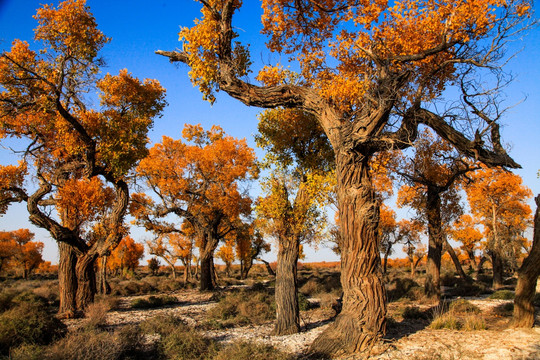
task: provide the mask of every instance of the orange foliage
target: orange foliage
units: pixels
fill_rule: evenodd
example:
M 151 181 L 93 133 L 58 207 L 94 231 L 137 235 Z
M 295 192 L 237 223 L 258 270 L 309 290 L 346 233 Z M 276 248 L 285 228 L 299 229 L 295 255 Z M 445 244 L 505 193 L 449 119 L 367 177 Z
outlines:
M 484 236 L 486 240 L 484 247 L 488 250 L 496 252 L 509 260 L 514 260 L 518 258 L 526 243 L 523 233 L 532 221 L 532 211 L 526 201 L 532 197 L 532 193 L 530 189 L 523 185 L 521 177 L 517 175 L 499 168 L 482 168 L 471 175 L 472 182 L 466 189 L 469 205 L 474 216 L 484 228 Z
M 11 268 L 20 270 L 22 275 L 26 278 L 43 263 L 42 254 L 44 244 L 41 242 L 33 242 L 34 234 L 27 229 L 21 229 L 8 232 L 4 231 L 0 232 L 0 271 L 7 265 L 7 269 Z
M 108 258 L 107 263 L 107 268 L 112 271 L 116 271 L 121 270 L 121 271 L 130 270 L 134 271 L 139 265 L 139 261 L 144 255 L 144 246 L 135 242 L 130 236 L 125 236 L 120 242 L 117 247 L 113 250 Z

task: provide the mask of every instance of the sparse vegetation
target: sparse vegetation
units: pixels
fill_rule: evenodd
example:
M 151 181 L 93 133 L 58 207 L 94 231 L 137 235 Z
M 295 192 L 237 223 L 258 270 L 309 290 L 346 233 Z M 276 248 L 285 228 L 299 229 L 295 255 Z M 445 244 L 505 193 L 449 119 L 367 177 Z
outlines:
M 215 360 L 265 360 L 269 359 L 276 360 L 291 360 L 294 358 L 290 355 L 282 352 L 271 346 L 251 342 L 239 341 L 227 346 L 218 353 L 214 359 Z
M 131 303 L 131 307 L 136 309 L 140 309 L 153 308 L 169 305 L 179 302 L 176 297 L 167 295 L 162 295 L 160 296 L 150 296 L 147 298 L 140 298 L 134 299 Z
M 249 324 L 261 324 L 275 317 L 275 309 L 273 305 L 273 298 L 269 293 L 261 291 L 246 290 L 243 290 L 230 293 L 220 299 L 219 303 L 208 312 L 208 319 L 219 320 L 224 327 Z
M 514 292 L 509 290 L 498 290 L 489 296 L 490 299 L 509 300 L 513 300 L 515 296 Z

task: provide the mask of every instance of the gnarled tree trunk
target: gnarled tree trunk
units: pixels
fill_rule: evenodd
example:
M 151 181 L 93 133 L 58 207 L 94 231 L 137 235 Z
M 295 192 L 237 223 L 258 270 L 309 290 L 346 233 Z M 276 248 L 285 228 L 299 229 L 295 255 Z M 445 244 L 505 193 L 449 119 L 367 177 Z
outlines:
M 426 269 L 425 289 L 424 289 L 426 296 L 440 299 L 441 295 L 440 280 L 440 273 L 443 244 L 441 213 L 441 202 L 439 194 L 437 191 L 428 186 L 426 207 L 428 223 L 428 251 Z
M 535 199 L 537 207 L 534 220 L 534 226 L 533 243 L 532 248 L 528 256 L 524 260 L 518 272 L 518 281 L 515 292 L 514 309 L 512 323 L 513 327 L 533 327 L 535 319 L 535 309 L 533 303 L 535 295 L 537 280 L 540 275 L 540 194 Z
M 299 308 L 297 294 L 298 289 L 297 278 L 297 265 L 299 253 L 299 242 L 298 238 L 294 237 L 289 239 L 283 238 L 279 239 L 279 246 L 276 273 L 275 298 L 276 302 L 276 325 L 274 331 L 274 335 L 287 335 L 299 332 L 300 328 L 299 315 Z
M 94 265 L 97 255 L 87 254 L 78 257 L 76 268 L 77 284 L 76 302 L 77 306 L 77 311 L 84 312 L 89 304 L 93 303 L 96 292 L 96 278 Z
M 368 353 L 379 342 L 386 330 L 386 298 L 382 275 L 377 231 L 379 218 L 379 205 L 375 195 L 369 171 L 369 157 L 335 148 L 337 166 L 339 210 L 341 225 L 342 242 L 341 261 L 341 281 L 343 289 L 343 305 L 342 310 L 335 320 L 312 344 L 311 351 L 315 354 L 337 356 L 348 353 Z
M 276 274 L 274 270 L 272 268 L 269 262 L 260 258 L 257 259 L 257 261 L 261 261 L 264 264 L 267 271 L 270 276 L 275 276 Z
M 107 277 L 107 255 L 105 255 L 100 257 L 100 260 L 99 271 L 97 275 L 97 293 L 105 295 L 105 294 L 109 294 L 111 291 L 110 285 L 108 284 Z
M 59 252 L 59 266 L 58 270 L 59 284 L 59 296 L 60 304 L 58 313 L 60 317 L 67 318 L 71 318 L 75 317 L 77 308 L 76 303 L 77 281 L 75 269 L 77 261 L 77 257 L 74 252 L 73 247 L 63 242 L 58 242 Z

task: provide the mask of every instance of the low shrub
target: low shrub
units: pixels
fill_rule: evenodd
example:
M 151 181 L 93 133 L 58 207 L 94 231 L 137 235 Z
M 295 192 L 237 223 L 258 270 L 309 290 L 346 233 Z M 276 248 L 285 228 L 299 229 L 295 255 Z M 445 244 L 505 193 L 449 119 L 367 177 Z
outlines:
M 514 299 L 515 295 L 513 291 L 507 290 L 500 290 L 496 291 L 488 297 L 491 299 L 510 300 Z
M 106 323 L 106 314 L 110 309 L 110 305 L 107 301 L 102 300 L 96 301 L 88 306 L 85 312 L 86 320 L 85 325 L 92 328 L 96 328 L 101 326 Z
M 23 344 L 15 348 L 11 349 L 9 356 L 9 360 L 42 360 L 46 358 L 46 347 L 41 345 L 33 344 Z
M 457 330 L 461 329 L 463 325 L 459 318 L 454 314 L 450 312 L 435 316 L 429 327 L 433 329 L 446 329 Z
M 163 336 L 167 334 L 172 333 L 175 329 L 188 326 L 179 318 L 163 315 L 158 315 L 143 321 L 139 324 L 139 328 L 143 334 L 158 334 Z
M 405 298 L 412 300 L 417 300 L 423 296 L 423 291 L 421 286 L 413 280 L 409 278 L 397 277 L 391 281 L 388 287 L 388 297 L 390 301 L 395 301 L 400 299 Z
M 409 306 L 405 307 L 402 313 L 402 317 L 405 319 L 424 319 L 424 320 L 429 318 L 428 314 L 420 309 L 419 307 L 415 306 Z
M 463 299 L 457 299 L 450 304 L 449 309 L 452 311 L 460 313 L 480 313 L 481 310 L 478 307 L 467 300 Z
M 32 344 L 48 344 L 65 334 L 66 330 L 66 326 L 59 320 L 47 312 L 44 308 L 37 304 L 26 302 L 21 303 L 6 311 L 0 315 L 0 353 L 7 354 L 11 348 L 27 343 Z
M 300 311 L 305 311 L 309 310 L 310 306 L 310 303 L 305 295 L 299 292 L 297 295 L 299 308 Z
M 463 328 L 461 329 L 468 331 L 484 330 L 488 328 L 485 321 L 483 317 L 476 315 L 469 315 L 464 319 Z
M 502 316 L 512 316 L 514 307 L 514 303 L 512 302 L 508 302 L 497 306 L 493 308 L 493 312 L 497 315 Z
M 300 293 L 306 296 L 312 296 L 317 293 L 322 293 L 324 292 L 324 288 L 317 279 L 313 278 L 310 278 L 304 285 L 300 287 L 299 292 Z
M 186 326 L 180 326 L 170 333 L 162 337 L 159 346 L 160 352 L 169 360 L 208 360 L 213 359 L 218 352 L 218 345 L 212 340 L 204 336 L 199 332 Z
M 258 344 L 254 342 L 239 341 L 231 344 L 222 349 L 215 357 L 214 360 L 265 360 L 269 359 L 278 360 L 292 360 L 293 357 L 281 351 L 280 351 L 269 345 Z
M 141 309 L 154 308 L 172 304 L 177 303 L 178 299 L 173 296 L 164 295 L 160 296 L 151 296 L 147 298 L 142 298 L 134 299 L 131 303 L 131 307 L 137 309 Z
M 87 330 L 71 332 L 64 338 L 57 342 L 47 349 L 45 359 L 52 360 L 80 360 L 84 359 L 103 360 L 111 360 L 122 359 L 128 350 L 134 348 L 133 344 L 128 343 L 129 338 L 121 336 L 116 332 L 112 334 L 105 331 L 101 331 L 93 329 Z
M 208 311 L 208 318 L 222 321 L 224 326 L 229 326 L 251 324 L 261 324 L 267 321 L 275 318 L 275 309 L 273 303 L 273 299 L 267 292 L 241 290 L 232 292 L 221 298 L 217 305 Z

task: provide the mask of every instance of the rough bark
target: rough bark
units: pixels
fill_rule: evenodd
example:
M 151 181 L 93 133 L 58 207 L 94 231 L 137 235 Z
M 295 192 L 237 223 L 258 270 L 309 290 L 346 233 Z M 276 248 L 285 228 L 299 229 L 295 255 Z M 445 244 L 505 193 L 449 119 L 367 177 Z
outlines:
M 491 259 L 492 265 L 493 279 L 492 286 L 494 290 L 500 289 L 504 286 L 503 282 L 503 278 L 504 270 L 503 260 L 499 254 L 495 251 L 494 251 L 492 252 L 491 253 Z
M 445 238 L 445 240 L 444 249 L 447 251 L 451 258 L 453 262 L 457 272 L 461 279 L 466 280 L 464 281 L 470 282 L 471 280 L 469 276 L 465 273 L 461 264 L 458 257 L 453 248 L 448 242 Z
M 77 311 L 84 312 L 89 305 L 93 303 L 96 292 L 96 281 L 95 266 L 96 255 L 87 255 L 78 256 L 76 268 L 77 284 L 76 301 L 77 307 Z
M 516 286 L 515 294 L 513 318 L 511 324 L 515 327 L 531 328 L 534 324 L 535 318 L 535 308 L 533 304 L 538 277 L 540 276 L 540 194 L 535 199 L 537 207 L 534 220 L 534 224 L 533 243 L 532 248 L 529 254 L 524 260 L 518 272 L 518 282 Z
M 276 325 L 274 331 L 274 335 L 288 335 L 296 333 L 300 331 L 299 308 L 297 294 L 298 290 L 297 275 L 297 265 L 299 253 L 299 243 L 298 238 L 294 237 L 289 239 L 283 238 L 279 239 L 279 246 L 276 273 L 275 298 L 276 302 Z
M 377 231 L 379 216 L 378 202 L 372 184 L 369 172 L 368 157 L 339 150 L 336 157 L 339 210 L 342 236 L 341 281 L 343 289 L 343 309 L 334 321 L 312 344 L 311 352 L 320 356 L 336 356 L 349 353 L 363 353 L 367 355 L 386 332 L 386 296 L 383 283 Z
M 102 294 L 102 295 L 109 294 L 111 291 L 110 285 L 108 284 L 107 277 L 107 255 L 105 255 L 100 257 L 100 263 L 99 270 L 97 276 L 97 293 Z
M 484 264 L 487 260 L 487 257 L 483 255 L 479 260 L 477 264 L 475 278 L 478 280 L 480 276 L 481 275 L 482 275 L 484 271 L 483 268 Z
M 77 308 L 76 307 L 76 302 L 77 280 L 75 270 L 77 258 L 72 247 L 66 243 L 60 242 L 58 243 L 59 249 L 59 266 L 58 270 L 59 284 L 59 296 L 60 302 L 58 316 L 64 318 L 71 318 L 75 317 Z
M 441 202 L 439 193 L 428 186 L 426 208 L 428 223 L 428 251 L 426 268 L 425 291 L 426 296 L 440 299 L 441 295 L 440 282 L 440 273 L 443 244 L 441 213 Z
M 206 254 L 200 258 L 200 291 L 210 290 L 214 290 L 214 284 L 212 280 L 212 275 L 213 271 L 211 262 L 212 258 Z
M 265 266 L 267 271 L 270 276 L 275 276 L 276 274 L 274 270 L 272 268 L 269 262 L 260 258 L 259 258 L 256 260 L 263 262 L 263 263 Z

